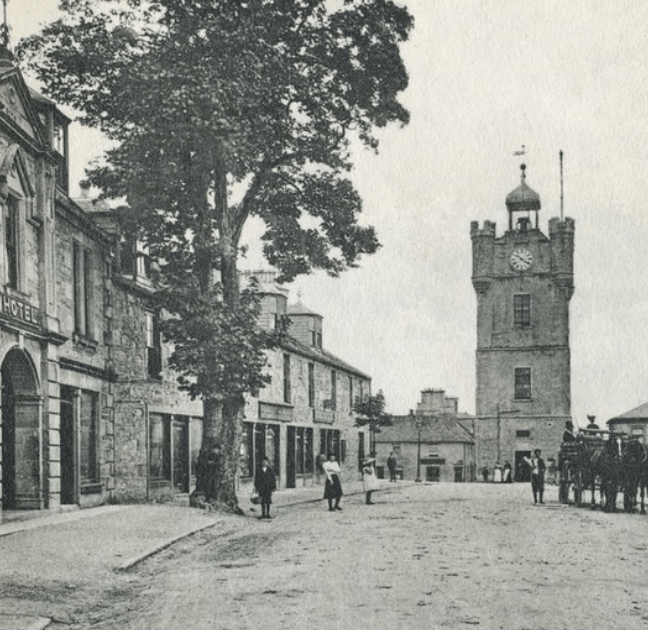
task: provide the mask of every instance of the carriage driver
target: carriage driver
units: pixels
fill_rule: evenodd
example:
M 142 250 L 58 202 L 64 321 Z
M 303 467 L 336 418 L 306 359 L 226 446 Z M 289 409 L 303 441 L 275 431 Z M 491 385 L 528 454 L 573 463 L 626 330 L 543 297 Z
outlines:
M 563 433 L 562 440 L 563 443 L 576 441 L 576 436 L 574 430 L 574 425 L 572 421 L 568 420 L 565 424 L 565 429 Z

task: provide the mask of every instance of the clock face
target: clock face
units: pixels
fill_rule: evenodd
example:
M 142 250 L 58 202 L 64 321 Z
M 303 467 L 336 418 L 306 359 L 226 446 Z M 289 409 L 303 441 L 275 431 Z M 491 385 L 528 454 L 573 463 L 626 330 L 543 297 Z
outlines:
M 531 266 L 532 260 L 532 253 L 525 249 L 515 249 L 512 253 L 510 257 L 510 264 L 513 269 L 517 271 L 523 271 L 527 269 Z

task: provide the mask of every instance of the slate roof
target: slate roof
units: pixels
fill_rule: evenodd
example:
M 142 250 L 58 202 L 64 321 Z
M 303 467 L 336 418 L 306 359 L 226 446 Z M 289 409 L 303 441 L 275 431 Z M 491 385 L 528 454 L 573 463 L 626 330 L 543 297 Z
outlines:
M 632 420 L 648 420 L 648 403 L 645 403 L 625 413 L 618 416 L 614 417 L 607 421 L 609 423 L 616 422 L 620 422 Z
M 421 441 L 426 444 L 445 443 L 474 443 L 474 439 L 466 429 L 460 425 L 458 417 L 448 416 L 436 418 L 424 416 L 421 434 Z M 380 432 L 376 436 L 376 442 L 380 443 L 385 442 L 418 442 L 418 430 L 416 426 L 416 419 L 406 414 L 406 416 L 393 416 L 393 425 L 389 427 L 382 427 Z M 457 414 L 465 420 L 468 414 Z
M 371 381 L 371 377 L 337 357 L 331 353 L 323 349 L 312 348 L 287 335 L 281 345 L 285 349 L 291 351 L 318 362 L 326 364 L 333 368 L 343 370 Z

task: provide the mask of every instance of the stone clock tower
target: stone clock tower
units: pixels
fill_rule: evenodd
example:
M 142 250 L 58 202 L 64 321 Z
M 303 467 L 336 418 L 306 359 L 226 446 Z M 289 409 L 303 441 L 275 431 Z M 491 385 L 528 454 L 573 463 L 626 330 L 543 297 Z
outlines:
M 560 444 L 565 421 L 571 417 L 569 322 L 569 303 L 574 290 L 573 277 L 574 221 L 569 218 L 551 218 L 548 237 L 539 228 L 538 217 L 541 206 L 539 195 L 526 184 L 526 165 L 522 165 L 521 184 L 507 196 L 508 229 L 498 238 L 494 221 L 485 221 L 481 229 L 476 221 L 471 223 L 473 258 L 473 285 L 477 294 L 476 409 L 477 467 L 510 461 L 520 480 L 528 478 L 528 468 L 521 463 L 522 458 L 536 448 L 542 449 L 544 459 L 556 455 Z

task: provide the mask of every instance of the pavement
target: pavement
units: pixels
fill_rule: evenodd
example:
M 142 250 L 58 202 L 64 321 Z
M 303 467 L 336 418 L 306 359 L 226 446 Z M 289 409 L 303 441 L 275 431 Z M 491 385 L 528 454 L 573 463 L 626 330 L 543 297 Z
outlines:
M 144 504 L 112 505 L 52 513 L 48 510 L 9 515 L 10 520 L 0 523 L 0 586 L 15 583 L 34 584 L 33 588 L 38 590 L 38 584 L 50 582 L 60 584 L 62 589 L 75 589 L 75 583 L 91 581 L 96 572 L 127 571 L 143 560 L 170 546 L 177 541 L 207 528 L 222 527 L 224 532 L 234 528 L 236 520 L 215 511 L 194 509 L 172 503 L 162 504 Z M 7 610 L 0 596 L 0 630 L 42 630 L 52 623 L 52 619 L 34 613 L 27 598 L 17 598 Z M 318 485 L 312 487 L 278 491 L 273 494 L 273 510 L 275 514 L 293 505 L 322 501 L 323 487 Z M 258 516 L 259 508 L 248 503 L 245 496 L 239 496 L 240 505 L 248 518 Z M 359 480 L 344 483 L 345 496 L 362 493 L 362 485 Z M 383 482 L 383 488 L 391 485 Z

